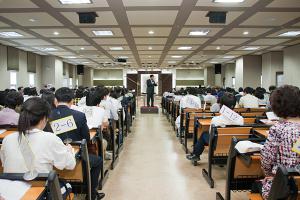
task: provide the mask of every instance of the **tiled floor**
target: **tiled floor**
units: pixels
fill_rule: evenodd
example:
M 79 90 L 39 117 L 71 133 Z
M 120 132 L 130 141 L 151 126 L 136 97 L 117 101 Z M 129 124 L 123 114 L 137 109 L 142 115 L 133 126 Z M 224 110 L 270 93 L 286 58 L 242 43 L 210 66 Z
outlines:
M 103 190 L 106 194 L 105 199 L 110 200 L 189 200 L 195 200 L 204 199 L 211 200 L 215 199 L 217 190 L 224 194 L 225 178 L 225 168 L 214 168 L 214 176 L 216 179 L 216 187 L 211 190 L 202 176 L 201 169 L 207 165 L 207 151 L 203 156 L 198 166 L 193 166 L 190 161 L 186 160 L 182 146 L 178 141 L 170 124 L 163 114 L 139 114 L 134 122 L 132 133 L 127 138 L 125 146 L 120 158 L 119 162 L 114 170 L 110 172 L 109 178 L 105 185 Z M 233 199 L 247 199 L 245 193 L 239 194 L 233 193 Z

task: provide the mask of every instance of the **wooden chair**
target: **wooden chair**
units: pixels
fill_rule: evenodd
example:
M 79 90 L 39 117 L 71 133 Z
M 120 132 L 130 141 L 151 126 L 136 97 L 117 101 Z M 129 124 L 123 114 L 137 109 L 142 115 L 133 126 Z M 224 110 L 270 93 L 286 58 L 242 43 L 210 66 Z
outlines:
M 260 117 L 265 116 L 265 112 L 244 112 L 239 114 L 242 116 L 245 117 Z
M 6 125 L 0 125 L 0 129 L 4 129 L 10 131 L 18 131 L 18 126 L 16 125 L 12 125 L 8 124 Z
M 186 122 L 186 113 L 192 112 L 196 113 L 197 112 L 203 112 L 203 110 L 202 109 L 188 108 L 183 108 L 181 109 L 180 118 L 180 131 L 179 129 L 180 137 L 180 142 L 183 143 L 182 137 L 183 139 L 184 135 L 184 133 L 186 126 L 185 128 Z
M 299 199 L 298 191 L 299 183 L 299 175 L 300 177 L 299 171 L 293 168 L 286 168 L 283 166 L 279 166 L 276 173 L 275 177 L 274 177 L 268 199 L 270 200 L 274 200 L 285 199 L 294 200 Z M 250 200 L 263 200 L 261 194 L 255 193 L 250 193 L 248 196 Z
M 261 166 L 260 156 L 259 152 L 248 153 L 246 154 L 241 154 L 235 149 L 235 145 L 240 141 L 245 139 L 238 139 L 234 136 L 231 140 L 231 143 L 227 161 L 225 194 L 224 198 L 219 191 L 216 194 L 216 200 L 231 200 L 231 191 L 236 191 L 251 190 L 253 183 L 265 177 L 264 176 Z M 250 138 L 246 139 L 256 143 L 260 143 L 265 141 L 265 139 L 259 138 Z
M 202 173 L 204 177 L 212 189 L 214 186 L 214 180 L 212 177 L 212 165 L 218 165 L 222 166 L 226 165 L 230 146 L 232 137 L 236 137 L 240 139 L 246 139 L 252 136 L 252 127 L 250 126 L 228 126 L 224 128 L 222 127 L 217 127 L 213 125 L 211 126 L 209 142 L 208 163 L 208 169 L 202 169 Z

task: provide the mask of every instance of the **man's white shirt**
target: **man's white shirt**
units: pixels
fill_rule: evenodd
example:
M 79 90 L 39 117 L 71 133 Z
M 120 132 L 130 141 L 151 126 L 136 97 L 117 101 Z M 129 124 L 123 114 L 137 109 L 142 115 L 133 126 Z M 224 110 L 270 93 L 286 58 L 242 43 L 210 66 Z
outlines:
M 246 95 L 240 98 L 239 105 L 244 108 L 259 108 L 259 105 L 258 98 L 252 95 L 248 94 L 246 94 Z

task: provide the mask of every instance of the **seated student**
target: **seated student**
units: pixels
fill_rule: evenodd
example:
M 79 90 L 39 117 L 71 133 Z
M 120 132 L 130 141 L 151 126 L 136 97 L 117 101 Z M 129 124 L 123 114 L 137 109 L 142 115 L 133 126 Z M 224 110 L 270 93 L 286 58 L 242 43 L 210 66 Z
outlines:
M 244 90 L 241 86 L 238 90 L 238 93 L 235 95 L 237 103 L 239 103 L 241 97 L 244 96 Z
M 209 136 L 210 138 L 209 132 L 203 132 L 201 136 L 198 140 L 194 147 L 193 152 L 192 154 L 186 156 L 188 160 L 198 161 L 200 160 L 200 156 L 203 152 L 206 144 L 207 146 L 209 142 Z M 234 125 L 243 125 L 243 122 L 237 122 L 229 120 L 229 119 L 222 115 L 214 117 L 213 117 L 211 121 L 211 125 L 219 126 Z M 222 107 L 224 105 L 232 109 L 234 108 L 236 104 L 236 100 L 232 93 L 224 93 L 222 97 L 220 99 L 220 107 Z
M 204 100 L 206 103 L 210 103 L 212 105 L 216 103 L 217 102 L 217 98 L 216 97 L 212 95 L 212 89 L 211 88 L 207 88 L 206 91 L 207 94 L 205 95 Z
M 300 155 L 292 150 L 293 145 L 300 137 L 300 91 L 298 87 L 286 85 L 286 86 L 281 87 L 274 91 L 271 96 L 270 99 L 273 112 L 279 117 L 283 119 L 273 126 L 270 129 L 268 137 L 261 152 L 261 161 L 262 167 L 265 173 L 266 178 L 263 180 L 262 195 L 264 199 L 268 199 L 268 197 L 272 183 L 272 180 L 276 173 L 277 167 L 282 164 L 285 167 L 291 168 L 295 167 L 300 164 Z
M 49 103 L 51 110 L 55 109 L 57 106 L 57 101 L 53 92 L 49 90 L 45 90 L 41 96 L 41 98 L 45 100 L 45 101 Z
M 187 92 L 188 94 L 183 97 L 180 102 L 180 108 L 199 108 L 200 110 L 201 106 L 201 102 L 200 98 L 196 96 L 197 94 L 196 95 L 196 90 L 193 88 L 187 88 Z
M 10 92 L 6 95 L 5 100 L 5 108 L 0 111 L 0 125 L 8 125 L 8 124 L 12 125 L 16 125 L 18 124 L 19 116 L 19 112 L 18 114 L 15 110 L 18 106 L 22 105 L 24 100 L 22 95 L 18 92 Z
M 263 88 L 259 87 L 257 88 L 256 89 L 254 93 L 254 96 L 258 98 L 258 104 L 261 105 L 267 105 L 267 101 L 266 101 L 264 93 L 266 92 L 264 92 L 265 90 Z
M 210 112 L 219 112 L 221 108 L 220 105 L 220 99 L 218 99 L 216 103 L 212 104 L 210 108 Z
M 241 97 L 239 102 L 239 106 L 242 108 L 259 108 L 259 105 L 258 98 L 252 95 L 253 93 L 253 89 L 249 87 L 246 87 L 244 90 L 244 96 Z
M 64 145 L 60 138 L 53 134 L 54 133 L 44 132 L 43 130 L 47 122 L 48 115 L 50 114 L 50 107 L 45 101 L 37 97 L 33 97 L 26 101 L 23 106 L 18 125 L 18 132 L 10 134 L 4 138 L 1 149 L 1 159 L 5 173 L 24 173 L 28 171 L 24 161 L 25 158 L 21 151 L 20 144 L 21 136 L 23 133 L 28 140 L 35 157 L 34 169 L 39 173 L 48 173 L 52 170 L 54 166 L 59 169 L 66 169 L 73 170 L 76 164 L 75 157 L 72 151 L 72 147 Z
M 75 110 L 69 109 L 73 105 L 73 101 L 74 95 L 73 90 L 66 87 L 62 87 L 55 92 L 55 96 L 59 105 L 52 111 L 48 120 L 52 121 L 66 117 L 73 116 L 76 124 L 77 129 L 58 135 L 62 140 L 70 138 L 74 141 L 80 141 L 83 139 L 90 141 L 89 129 L 87 123 L 86 117 L 84 113 Z M 98 181 L 101 168 L 102 158 L 98 156 L 90 154 L 89 157 L 91 169 L 91 175 L 92 199 L 101 199 L 105 196 L 104 193 L 97 193 Z

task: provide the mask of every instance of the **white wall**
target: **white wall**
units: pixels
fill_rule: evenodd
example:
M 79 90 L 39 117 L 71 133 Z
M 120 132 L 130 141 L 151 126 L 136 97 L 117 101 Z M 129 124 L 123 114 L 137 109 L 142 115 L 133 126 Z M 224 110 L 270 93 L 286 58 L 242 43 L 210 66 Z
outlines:
M 222 67 L 223 70 L 221 71 L 224 72 L 225 84 L 224 86 L 227 87 L 233 87 L 232 77 L 235 77 L 235 64 L 233 63 L 229 63 L 231 64 L 227 64 L 223 66 Z
M 282 72 L 283 70 L 283 52 L 268 52 L 270 53 L 263 54 L 262 57 L 262 87 L 267 88 L 271 85 L 276 85 L 276 72 Z
M 179 80 L 204 80 L 204 70 L 202 69 L 176 69 L 176 79 Z
M 10 74 L 8 70 L 7 72 L 7 47 L 3 45 L 0 45 L 0 90 L 3 90 L 10 87 Z M 20 86 L 26 87 L 29 86 L 29 74 L 27 71 L 27 52 L 20 50 L 19 51 L 19 71 L 17 71 L 17 87 Z M 42 83 L 41 56 L 37 55 L 36 69 L 35 78 L 35 85 L 39 91 L 40 87 L 41 89 Z
M 102 69 L 98 70 L 94 70 L 94 80 L 123 80 L 123 70 L 121 69 Z
M 294 85 L 300 87 L 300 53 L 299 55 L 300 49 L 300 44 L 293 46 L 284 49 L 284 63 L 283 67 L 284 75 L 284 82 L 287 84 Z
M 235 87 L 236 89 L 240 87 L 243 87 L 243 58 L 240 58 L 236 60 L 235 75 Z

